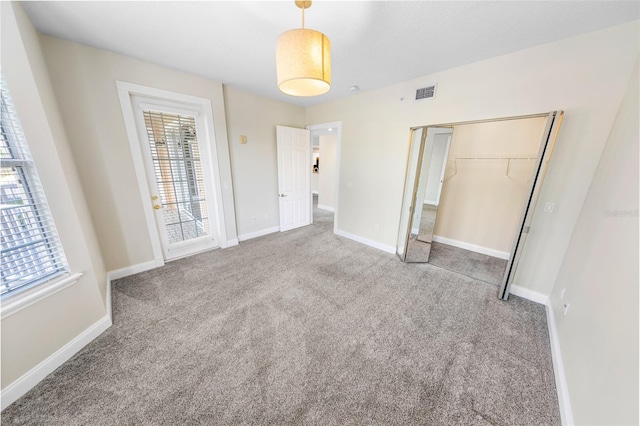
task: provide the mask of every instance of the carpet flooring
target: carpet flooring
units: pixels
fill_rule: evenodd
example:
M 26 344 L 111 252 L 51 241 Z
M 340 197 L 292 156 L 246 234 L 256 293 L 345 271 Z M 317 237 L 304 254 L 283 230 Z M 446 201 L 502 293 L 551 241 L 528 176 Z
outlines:
M 501 285 L 507 264 L 507 260 L 501 259 L 448 245 L 436 242 L 431 244 L 431 250 L 429 260 L 430 264 L 479 280 L 496 285 Z
M 200 254 L 113 282 L 113 326 L 2 413 L 2 425 L 96 425 L 367 424 L 488 425 L 556 425 L 560 423 L 544 306 L 513 296 L 506 303 L 497 299 L 495 286 L 427 264 L 406 264 L 389 254 L 332 234 L 333 220 L 324 212 L 318 212 L 312 225 L 243 242 L 239 246 Z

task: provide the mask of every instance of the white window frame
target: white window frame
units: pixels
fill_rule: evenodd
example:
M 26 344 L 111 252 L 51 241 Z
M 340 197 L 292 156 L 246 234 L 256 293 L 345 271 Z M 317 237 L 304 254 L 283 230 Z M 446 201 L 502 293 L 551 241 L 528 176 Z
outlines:
M 12 159 L 4 159 L 2 163 L 10 162 L 10 165 L 21 168 L 26 187 L 30 187 L 32 191 L 40 192 L 42 196 L 37 199 L 41 204 L 39 208 L 34 208 L 38 216 L 45 222 L 49 223 L 49 235 L 44 236 L 48 245 L 55 246 L 59 257 L 56 261 L 58 270 L 50 275 L 16 288 L 2 295 L 0 302 L 0 318 L 4 319 L 12 314 L 76 283 L 82 275 L 82 273 L 71 274 L 67 260 L 50 211 L 35 166 L 18 117 L 8 90 L 3 88 L 6 92 L 8 113 L 13 116 L 13 124 L 7 123 L 7 128 L 13 127 L 15 131 L 6 133 L 7 142 L 12 150 L 20 156 Z M 2 86 L 6 87 L 6 82 L 2 78 Z

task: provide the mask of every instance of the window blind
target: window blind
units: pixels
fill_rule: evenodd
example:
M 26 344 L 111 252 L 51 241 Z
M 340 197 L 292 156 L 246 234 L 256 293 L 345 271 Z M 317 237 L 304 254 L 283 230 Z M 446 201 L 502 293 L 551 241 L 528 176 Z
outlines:
M 0 294 L 4 297 L 43 282 L 68 271 L 67 263 L 28 147 L 5 81 L 1 78 L 0 125 L 0 269 Z

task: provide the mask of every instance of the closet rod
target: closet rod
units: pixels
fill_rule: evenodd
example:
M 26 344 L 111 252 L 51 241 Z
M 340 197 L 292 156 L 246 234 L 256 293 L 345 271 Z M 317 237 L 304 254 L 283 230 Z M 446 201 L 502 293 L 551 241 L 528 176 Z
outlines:
M 511 160 L 535 160 L 537 157 L 455 157 L 450 159 L 454 162 L 454 173 L 444 179 L 449 179 L 457 175 L 457 160 L 507 160 L 507 166 L 505 176 L 509 177 L 510 163 Z
M 535 157 L 454 157 L 450 159 L 453 160 L 505 160 L 534 160 L 537 158 Z

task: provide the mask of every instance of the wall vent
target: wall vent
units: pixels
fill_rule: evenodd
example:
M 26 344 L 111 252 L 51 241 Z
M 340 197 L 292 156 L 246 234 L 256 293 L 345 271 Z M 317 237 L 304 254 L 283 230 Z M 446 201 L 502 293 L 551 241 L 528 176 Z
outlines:
M 417 89 L 416 88 L 415 97 L 414 101 L 419 101 L 427 99 L 430 99 L 435 97 L 436 87 L 436 85 L 433 85 L 425 87 Z

